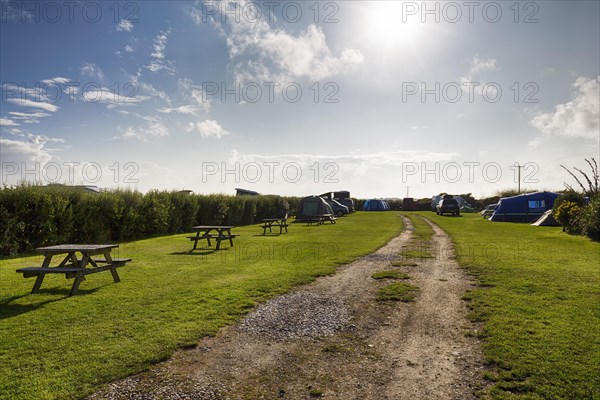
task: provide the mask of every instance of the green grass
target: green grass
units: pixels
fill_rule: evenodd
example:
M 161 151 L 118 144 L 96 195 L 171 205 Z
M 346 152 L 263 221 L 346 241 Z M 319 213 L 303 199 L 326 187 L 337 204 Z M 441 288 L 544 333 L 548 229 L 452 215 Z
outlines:
M 391 263 L 391 265 L 395 267 L 413 267 L 418 266 L 418 264 L 414 262 L 396 261 Z
M 415 292 L 418 292 L 418 287 L 405 283 L 394 283 L 379 289 L 377 293 L 376 300 L 379 301 L 395 301 L 410 302 L 414 301 L 415 296 Z
M 292 224 L 287 235 L 264 237 L 258 225 L 235 228 L 233 232 L 239 234 L 234 247 L 215 252 L 188 252 L 192 245 L 185 234 L 155 238 L 122 244 L 115 252 L 117 257 L 131 257 L 134 261 L 119 271 L 122 282 L 115 285 L 109 272 L 92 275 L 82 284 L 78 296 L 67 297 L 72 281 L 61 275 L 47 276 L 40 294 L 29 295 L 34 279 L 25 279 L 14 271 L 19 267 L 41 265 L 41 256 L 16 257 L 0 261 L 0 399 L 77 399 L 91 393 L 102 384 L 146 369 L 151 365 L 167 358 L 177 349 L 192 346 L 202 337 L 215 334 L 220 328 L 237 320 L 259 302 L 334 271 L 336 266 L 374 251 L 402 231 L 401 220 L 395 213 L 358 213 L 339 219 L 336 225 L 307 226 L 303 224 Z
M 484 397 L 499 399 L 600 399 L 600 244 L 579 236 L 571 236 L 554 227 L 534 227 L 527 224 L 496 223 L 485 220 L 478 215 L 464 215 L 460 218 L 441 217 L 431 213 L 422 214 L 447 231 L 455 243 L 459 263 L 480 281 L 482 287 L 466 292 L 465 299 L 469 300 L 470 319 L 484 323 L 479 335 L 482 339 L 486 362 L 495 368 L 495 372 L 485 374 L 491 385 Z
M 404 259 L 418 259 L 420 260 L 429 258 L 433 258 L 431 250 L 431 240 L 434 232 L 430 225 L 420 217 L 414 213 L 402 213 L 404 216 L 409 218 L 413 225 L 413 230 L 411 238 L 407 246 L 400 251 L 399 255 Z
M 395 270 L 389 270 L 387 271 L 382 271 L 374 273 L 371 276 L 372 278 L 377 280 L 384 279 L 407 279 L 411 278 L 405 273 Z

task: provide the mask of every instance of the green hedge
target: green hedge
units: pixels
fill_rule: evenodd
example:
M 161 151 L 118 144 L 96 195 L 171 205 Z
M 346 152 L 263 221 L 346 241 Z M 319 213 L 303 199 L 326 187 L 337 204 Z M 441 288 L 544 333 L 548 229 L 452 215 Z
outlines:
M 224 224 L 236 226 L 255 223 L 264 218 L 270 218 L 296 209 L 299 199 L 291 197 L 267 196 L 250 196 L 200 195 L 183 192 L 151 191 L 145 194 L 129 190 L 113 190 L 96 193 L 86 191 L 80 188 L 59 186 L 51 187 L 23 185 L 0 190 L 0 253 L 6 255 L 30 251 L 37 247 L 59 243 L 94 243 L 130 240 L 152 235 L 189 232 L 194 225 L 217 225 Z

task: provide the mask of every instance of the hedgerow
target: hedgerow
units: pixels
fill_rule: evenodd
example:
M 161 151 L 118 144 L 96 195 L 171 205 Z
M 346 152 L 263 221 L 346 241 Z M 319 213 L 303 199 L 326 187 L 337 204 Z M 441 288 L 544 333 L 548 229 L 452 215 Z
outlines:
M 78 187 L 24 185 L 0 189 L 0 253 L 6 255 L 30 251 L 37 247 L 61 243 L 95 243 L 131 240 L 154 235 L 190 232 L 193 225 L 231 225 L 235 226 L 253 224 L 264 218 L 271 218 L 296 209 L 299 199 L 292 197 L 266 196 L 249 196 L 205 195 L 183 192 L 154 190 L 144 194 L 133 190 L 104 190 L 99 193 L 90 192 Z

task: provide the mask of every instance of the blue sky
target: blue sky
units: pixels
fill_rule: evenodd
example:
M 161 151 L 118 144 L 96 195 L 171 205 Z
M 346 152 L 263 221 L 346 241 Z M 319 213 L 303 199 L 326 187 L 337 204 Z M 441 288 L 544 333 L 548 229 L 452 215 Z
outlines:
M 149 189 L 190 189 L 200 193 L 234 193 L 234 187 L 287 195 L 307 195 L 345 188 L 358 197 L 426 197 L 441 192 L 470 193 L 481 196 L 517 186 L 515 163 L 522 165 L 522 188 L 560 190 L 569 178 L 559 165 L 584 167 L 584 157 L 599 157 L 600 10 L 598 1 L 474 2 L 346 1 L 294 2 L 139 1 L 135 2 L 2 2 L 0 25 L 1 137 L 2 184 L 14 184 L 21 180 Z

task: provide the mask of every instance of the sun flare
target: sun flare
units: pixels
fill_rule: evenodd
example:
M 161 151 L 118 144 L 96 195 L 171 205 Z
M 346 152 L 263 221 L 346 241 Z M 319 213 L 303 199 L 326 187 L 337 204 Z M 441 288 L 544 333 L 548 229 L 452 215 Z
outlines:
M 402 2 L 398 1 L 377 1 L 373 2 L 369 2 L 369 7 L 366 14 L 367 32 L 373 43 L 382 47 L 391 47 L 399 45 L 415 45 L 421 35 L 424 25 L 416 15 L 405 15 L 403 19 L 403 9 Z

